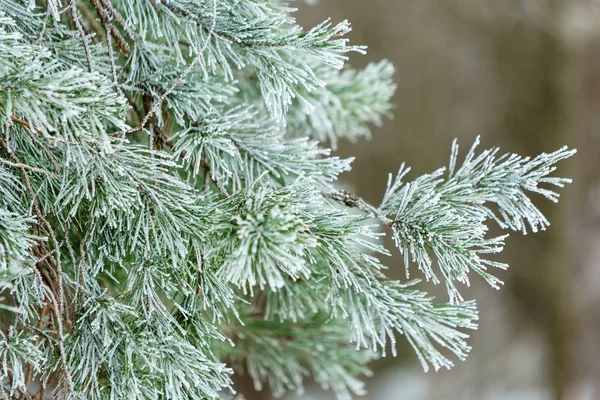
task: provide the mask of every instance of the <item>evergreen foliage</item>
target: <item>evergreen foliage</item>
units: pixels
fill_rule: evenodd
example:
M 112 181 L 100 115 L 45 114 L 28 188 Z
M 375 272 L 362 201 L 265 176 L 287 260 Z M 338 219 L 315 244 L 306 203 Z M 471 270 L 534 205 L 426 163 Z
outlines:
M 551 177 L 557 162 L 575 153 L 565 148 L 532 158 L 472 148 L 461 161 L 454 143 L 448 168 L 406 181 L 409 170 L 403 166 L 390 182 L 379 207 L 336 187 L 337 178 L 351 167 L 351 160 L 330 156 L 339 139 L 355 140 L 370 136 L 370 127 L 390 114 L 394 67 L 385 60 L 357 71 L 344 66 L 348 52 L 364 52 L 364 47 L 348 45 L 349 24 L 325 22 L 305 31 L 293 20 L 291 4 L 284 0 L 0 0 L 0 284 L 3 328 L 0 337 L 0 392 L 7 399 L 40 399 L 49 394 L 61 399 L 212 399 L 233 397 L 235 374 L 247 371 L 258 389 L 268 388 L 277 396 L 289 390 L 301 392 L 308 376 L 341 399 L 364 393 L 361 377 L 369 373 L 366 363 L 395 349 L 398 334 L 409 340 L 424 369 L 450 367 L 469 353 L 468 331 L 477 327 L 476 303 L 464 300 L 458 289 L 476 274 L 497 288 L 501 283 L 488 268 L 507 268 L 491 254 L 501 251 L 505 236 L 489 237 L 490 223 L 512 231 L 542 230 L 550 225 L 528 196 L 537 193 L 556 203 L 558 196 L 551 186 L 562 187 L 569 180 Z M 384 233 L 391 234 L 405 261 L 407 282 L 387 279 L 383 262 L 390 253 L 380 243 Z M 438 301 L 414 287 L 413 273 L 446 287 L 450 299 Z

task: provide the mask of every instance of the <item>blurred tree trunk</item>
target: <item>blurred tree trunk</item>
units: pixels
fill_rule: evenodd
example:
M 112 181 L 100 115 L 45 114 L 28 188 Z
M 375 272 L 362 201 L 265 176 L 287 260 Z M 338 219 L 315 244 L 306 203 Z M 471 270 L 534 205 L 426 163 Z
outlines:
M 492 46 L 499 79 L 505 91 L 505 106 L 500 126 L 512 151 L 531 155 L 554 150 L 569 142 L 569 131 L 572 126 L 573 80 L 573 61 L 558 31 L 559 23 L 566 2 L 561 0 L 546 1 L 542 23 L 536 24 L 526 20 L 503 24 L 493 34 Z M 532 235 L 509 241 L 510 259 L 521 267 L 512 269 L 506 290 L 511 292 L 517 311 L 530 322 L 536 325 L 546 341 L 547 353 L 547 382 L 556 400 L 565 399 L 567 390 L 573 378 L 572 341 L 576 325 L 575 314 L 568 291 L 570 259 L 568 246 L 569 214 L 567 205 L 559 207 L 547 202 L 540 202 L 540 207 L 552 224 L 551 228 L 533 238 Z M 561 176 L 572 176 L 565 168 L 566 164 L 561 165 Z

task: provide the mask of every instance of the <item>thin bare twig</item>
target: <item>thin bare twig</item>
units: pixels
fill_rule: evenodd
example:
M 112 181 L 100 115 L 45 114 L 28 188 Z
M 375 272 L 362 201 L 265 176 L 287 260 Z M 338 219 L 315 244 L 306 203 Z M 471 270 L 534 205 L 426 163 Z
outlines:
M 40 316 L 38 322 L 36 326 L 39 331 L 42 327 L 44 318 L 48 309 L 48 302 L 44 301 L 40 311 Z M 29 385 L 31 378 L 33 368 L 33 364 L 30 364 L 27 369 L 25 379 L 25 388 Z M 41 336 L 37 335 L 35 340 L 34 343 L 36 345 L 39 343 Z
M 19 168 L 23 168 L 50 176 L 54 178 L 58 178 L 58 175 L 46 170 L 21 163 L 16 163 L 0 158 L 0 162 L 4 163 L 6 165 L 13 167 Z
M 59 255 L 56 259 L 56 278 L 58 287 L 59 303 L 59 311 L 63 314 L 65 307 L 65 299 L 63 282 L 62 271 L 62 266 Z M 52 241 L 55 248 L 60 248 L 60 244 L 57 240 L 56 235 L 53 229 L 50 224 L 44 216 L 40 214 L 39 216 L 38 216 L 45 226 Z
M 205 180 L 207 175 L 220 193 L 220 194 L 226 198 L 230 198 L 230 195 L 226 189 L 218 182 L 216 178 L 213 177 L 210 167 L 203 161 L 201 161 L 200 165 L 205 171 Z
M 60 248 L 56 235 L 51 225 L 42 213 L 38 202 L 37 201 L 37 197 L 27 170 L 21 160 L 15 153 L 11 151 L 6 142 L 2 139 L 0 139 L 0 143 L 9 153 L 19 166 L 24 176 L 26 186 L 32 198 L 33 206 L 36 214 L 39 220 L 45 227 L 53 243 L 55 249 Z M 64 307 L 64 291 L 62 275 L 62 267 L 60 257 L 56 257 L 56 276 L 58 287 L 59 303 L 60 307 L 59 311 L 63 313 Z
M 77 2 L 77 6 L 80 11 L 87 22 L 89 23 L 90 27 L 96 34 L 103 43 L 105 43 L 103 36 L 103 29 L 101 25 L 97 21 L 95 16 L 86 5 L 81 2 Z
M 125 131 L 121 131 L 112 133 L 111 136 L 117 136 L 129 133 L 137 132 L 143 130 L 150 119 L 163 102 L 187 76 L 194 68 L 202 58 L 205 51 L 211 39 L 215 29 L 217 17 L 217 0 L 212 0 L 213 11 L 211 24 L 206 37 L 196 56 L 183 72 L 160 97 L 152 106 L 149 111 L 145 116 L 140 125 Z
M 54 306 L 57 319 L 57 327 L 59 338 L 59 349 L 64 370 L 71 393 L 73 389 L 73 384 L 67 369 L 66 354 L 64 348 L 64 339 L 62 323 L 61 312 L 64 308 L 64 291 L 62 279 L 62 269 L 59 256 L 56 259 L 57 268 L 56 272 L 60 302 L 57 301 L 53 291 L 45 284 L 41 274 L 35 266 L 33 268 L 34 272 L 40 281 L 42 287 L 46 289 Z M 60 248 L 55 234 L 51 226 L 42 213 L 36 198 L 36 194 L 31 182 L 27 169 L 22 166 L 19 166 L 24 176 L 26 186 L 32 197 L 33 205 L 35 211 L 38 218 L 46 227 L 56 249 Z M 3 139 L 0 139 L 0 144 L 6 149 L 17 164 L 23 164 L 19 157 L 13 152 L 12 152 Z
M 46 133 L 40 128 L 36 126 L 13 115 L 10 116 L 11 121 L 16 123 L 24 127 L 34 131 L 46 139 L 50 141 L 55 141 L 61 143 L 66 143 L 75 146 L 81 145 L 83 143 L 92 143 L 94 140 L 84 140 L 81 142 L 69 142 L 59 137 L 55 137 L 50 135 Z
M 42 28 L 39 35 L 37 39 L 37 42 L 41 42 L 45 33 L 47 26 L 48 18 L 49 20 L 50 10 L 48 6 L 46 9 L 45 16 L 43 22 Z
M 24 167 L 19 166 L 24 176 L 27 189 L 32 197 L 33 207 L 36 215 L 41 216 L 41 210 L 37 201 L 37 197 L 34 190 L 30 180 L 29 175 Z M 0 145 L 2 145 L 10 155 L 16 162 L 16 164 L 23 164 L 18 156 L 12 151 L 7 143 L 2 139 L 0 139 Z
M 100 0 L 102 4 L 108 11 L 111 15 L 113 19 L 117 22 L 129 37 L 132 40 L 137 41 L 140 39 L 134 31 L 130 29 L 127 23 L 121 14 L 114 8 L 109 0 Z
M 225 197 L 225 198 L 229 198 L 230 196 L 230 195 L 226 189 L 214 178 L 211 175 L 209 171 L 209 175 L 211 178 L 211 180 L 213 183 L 217 188 L 221 195 Z
M 89 239 L 90 230 L 88 229 L 85 234 L 83 238 L 80 242 L 79 251 L 80 249 L 80 262 L 78 267 L 79 273 L 79 282 L 80 286 L 78 290 L 78 300 L 80 300 L 83 293 L 83 288 L 85 285 L 85 272 L 84 268 L 86 263 L 86 254 L 85 247 L 87 243 L 88 237 Z
M 39 128 L 25 121 L 20 119 L 13 115 L 11 115 L 11 121 L 12 121 L 26 128 L 32 129 L 36 132 L 44 137 L 49 140 L 56 140 L 56 138 L 52 136 L 46 134 Z
M 70 5 L 72 17 L 76 26 L 82 41 L 84 48 L 88 64 L 89 72 L 92 72 L 94 68 L 93 67 L 92 59 L 90 50 L 87 36 L 84 30 L 77 8 L 77 0 L 71 0 Z
M 127 42 L 123 37 L 117 28 L 111 23 L 109 27 L 110 32 L 112 37 L 113 37 L 119 48 L 122 53 L 127 57 L 130 53 L 131 49 L 128 43 Z
M 106 36 L 107 46 L 109 57 L 111 67 L 111 71 L 113 79 L 114 84 L 117 85 L 118 81 L 116 69 L 116 65 L 115 61 L 114 52 L 112 44 L 112 27 L 111 23 L 103 24 L 106 31 Z
M 226 189 L 219 183 L 217 179 L 212 176 L 210 167 L 206 163 L 205 161 L 201 161 L 200 164 L 201 167 L 204 171 L 204 181 L 205 191 L 209 186 L 209 179 L 213 183 L 220 193 L 220 194 L 226 198 L 230 198 L 230 195 Z M 166 143 L 173 151 L 175 148 L 175 144 L 171 140 L 167 139 L 163 139 L 164 143 Z M 185 156 L 186 152 L 182 151 L 180 155 Z
M 61 170 L 62 166 L 58 164 L 51 151 L 40 141 L 38 139 L 29 128 L 24 130 L 29 134 L 31 138 L 35 143 L 38 146 L 43 150 L 52 164 L 55 170 Z
M 41 280 L 41 285 L 48 293 L 48 295 L 54 307 L 53 311 L 54 311 L 57 321 L 56 325 L 57 327 L 59 352 L 61 358 L 61 362 L 68 386 L 69 391 L 72 392 L 74 387 L 71 377 L 68 371 L 68 367 L 65 348 L 64 347 L 64 334 L 63 332 L 61 312 L 59 311 L 59 307 L 55 296 L 51 289 Z M 38 273 L 38 279 L 41 279 L 41 275 Z M 35 268 L 34 271 L 37 271 Z
M 55 248 L 36 260 L 35 260 L 34 264 L 36 264 L 40 263 L 53 256 L 55 252 L 56 253 L 60 250 L 57 248 Z M 64 240 L 60 243 L 61 247 L 64 241 Z
M 111 71 L 113 76 L 113 80 L 116 86 L 118 83 L 116 69 L 115 57 L 112 42 L 113 37 L 120 47 L 121 51 L 125 54 L 129 54 L 129 47 L 121 36 L 117 29 L 113 27 L 112 22 L 103 4 L 98 0 L 91 0 L 91 3 L 95 9 L 100 19 L 100 21 L 105 31 L 105 36 L 111 67 Z

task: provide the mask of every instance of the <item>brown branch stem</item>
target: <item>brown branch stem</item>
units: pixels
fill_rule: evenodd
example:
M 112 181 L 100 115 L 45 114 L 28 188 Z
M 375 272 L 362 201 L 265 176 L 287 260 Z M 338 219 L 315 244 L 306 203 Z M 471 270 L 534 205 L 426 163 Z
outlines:
M 352 208 L 356 208 L 364 212 L 371 217 L 378 220 L 388 227 L 392 227 L 395 223 L 395 221 L 382 214 L 377 208 L 369 204 L 360 197 L 352 193 L 345 191 L 338 191 L 340 192 L 323 193 L 324 197 L 332 199 L 342 203 L 347 206 Z

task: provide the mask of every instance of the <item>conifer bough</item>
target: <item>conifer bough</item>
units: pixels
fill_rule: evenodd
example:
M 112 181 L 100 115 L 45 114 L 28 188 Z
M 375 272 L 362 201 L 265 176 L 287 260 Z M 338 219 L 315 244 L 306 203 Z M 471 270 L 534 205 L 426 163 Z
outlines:
M 213 399 L 235 397 L 235 374 L 248 372 L 257 389 L 267 389 L 278 396 L 287 391 L 302 391 L 304 381 L 310 378 L 342 399 L 365 392 L 360 377 L 368 373 L 367 362 L 390 351 L 394 355 L 398 333 L 411 343 L 424 369 L 450 367 L 469 353 L 468 330 L 475 329 L 478 316 L 475 303 L 464 299 L 459 290 L 476 274 L 497 288 L 501 283 L 492 270 L 507 266 L 491 258 L 503 248 L 504 236 L 490 237 L 488 225 L 521 232 L 543 230 L 550 224 L 528 196 L 537 193 L 556 203 L 558 196 L 551 187 L 561 187 L 570 180 L 551 176 L 557 162 L 575 153 L 565 148 L 532 158 L 473 147 L 462 157 L 454 143 L 448 168 L 408 180 L 405 166 L 390 180 L 381 205 L 372 205 L 353 194 L 338 189 L 335 182 L 353 161 L 329 155 L 339 140 L 365 138 L 391 109 L 393 67 L 385 60 L 355 71 L 344 66 L 348 52 L 364 52 L 364 48 L 347 44 L 348 23 L 325 22 L 305 31 L 294 21 L 289 2 L 281 0 L 0 0 L 0 279 L 2 326 L 0 337 L 0 396 L 10 399 Z M 404 257 L 407 280 L 395 282 L 383 274 L 381 234 L 390 234 Z M 448 299 L 436 300 L 414 287 L 418 277 L 447 287 Z

